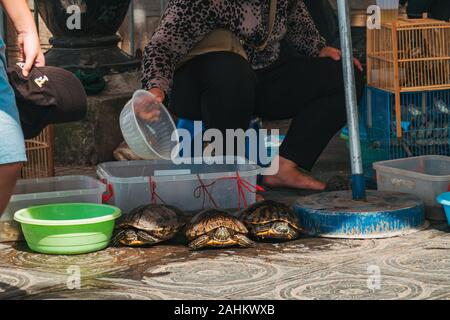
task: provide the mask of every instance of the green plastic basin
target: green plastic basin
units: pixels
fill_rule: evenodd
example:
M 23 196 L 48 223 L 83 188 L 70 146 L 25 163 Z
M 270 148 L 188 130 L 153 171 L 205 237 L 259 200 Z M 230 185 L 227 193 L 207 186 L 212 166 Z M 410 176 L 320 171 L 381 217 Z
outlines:
M 31 207 L 17 211 L 14 216 L 15 220 L 21 223 L 21 227 L 26 241 L 30 249 L 37 252 L 49 254 L 81 254 L 100 250 L 107 247 L 110 241 L 114 227 L 115 221 L 121 214 L 120 208 L 107 205 L 84 203 L 68 203 L 66 204 L 55 204 Z

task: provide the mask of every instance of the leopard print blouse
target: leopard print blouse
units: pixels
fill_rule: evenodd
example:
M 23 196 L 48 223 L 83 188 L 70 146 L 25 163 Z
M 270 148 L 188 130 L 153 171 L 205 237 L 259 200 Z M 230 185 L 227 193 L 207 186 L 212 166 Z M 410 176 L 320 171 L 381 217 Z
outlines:
M 162 89 L 167 93 L 170 88 L 175 68 L 191 49 L 210 32 L 218 28 L 225 28 L 233 32 L 242 40 L 250 62 L 254 69 L 261 69 L 267 67 L 278 59 L 280 48 L 280 40 L 285 39 L 302 55 L 317 56 L 325 46 L 325 40 L 319 33 L 305 5 L 303 0 L 278 0 L 275 25 L 267 46 L 264 50 L 259 51 L 255 48 L 267 38 L 270 2 L 269 0 L 171 0 L 150 42 L 145 49 L 143 61 L 143 74 L 142 83 L 144 88 L 148 90 L 155 87 Z

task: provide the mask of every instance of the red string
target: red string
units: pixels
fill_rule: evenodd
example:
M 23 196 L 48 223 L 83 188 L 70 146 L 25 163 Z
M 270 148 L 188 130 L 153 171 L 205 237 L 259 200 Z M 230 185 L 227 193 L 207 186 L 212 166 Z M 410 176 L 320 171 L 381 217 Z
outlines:
M 110 184 L 105 180 L 107 179 L 101 179 L 102 183 L 104 183 L 106 185 L 107 189 L 107 193 L 102 195 L 102 203 L 107 203 L 114 195 L 112 184 Z
M 165 204 L 165 201 L 157 194 L 156 189 L 156 182 L 152 180 L 152 177 L 149 177 L 149 183 L 151 194 L 151 202 L 152 204 L 156 204 L 158 199 L 163 203 Z
M 218 206 L 213 197 L 209 191 L 208 188 L 215 184 L 215 181 L 207 185 L 205 185 L 201 178 L 199 174 L 197 174 L 197 178 L 200 184 L 201 185 L 194 189 L 194 197 L 198 200 L 201 196 L 202 198 L 203 203 L 201 208 L 205 208 L 205 203 L 206 197 L 207 195 L 211 203 L 213 203 L 214 207 L 218 209 Z
M 197 175 L 198 181 L 199 179 L 200 185 L 194 191 L 194 195 L 198 200 L 203 194 L 203 208 L 205 202 L 206 194 L 217 209 L 218 207 L 211 194 L 208 189 L 218 181 L 223 180 L 236 180 L 237 185 L 238 197 L 238 208 L 241 209 L 241 197 L 244 204 L 244 208 L 247 208 L 248 206 L 247 200 L 245 194 L 245 190 L 252 193 L 262 192 L 266 191 L 261 186 L 252 184 L 246 180 L 241 178 L 238 171 L 236 173 L 236 177 L 226 177 L 220 178 L 207 185 L 204 184 L 199 175 Z

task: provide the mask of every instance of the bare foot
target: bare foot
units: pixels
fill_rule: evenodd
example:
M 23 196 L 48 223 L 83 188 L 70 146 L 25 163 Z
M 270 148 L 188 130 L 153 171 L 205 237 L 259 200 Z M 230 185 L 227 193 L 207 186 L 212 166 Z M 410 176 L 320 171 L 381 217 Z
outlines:
M 282 157 L 278 157 L 279 164 L 279 168 L 278 172 L 274 175 L 268 175 L 263 177 L 263 184 L 264 184 L 270 187 L 284 187 L 301 189 L 322 191 L 326 189 L 326 184 L 316 179 L 311 176 L 301 172 L 295 163 L 289 160 Z

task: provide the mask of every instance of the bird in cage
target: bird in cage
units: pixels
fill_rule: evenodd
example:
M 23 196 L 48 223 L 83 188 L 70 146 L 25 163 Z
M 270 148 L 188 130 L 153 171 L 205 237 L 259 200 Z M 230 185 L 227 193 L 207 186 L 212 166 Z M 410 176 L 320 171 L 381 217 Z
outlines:
M 402 109 L 406 109 L 409 116 L 411 117 L 408 117 L 412 119 L 422 116 L 423 112 L 419 107 L 412 103 L 411 103 L 406 106 L 407 107 L 402 107 Z
M 435 137 L 440 139 L 441 142 L 448 138 L 448 132 L 450 114 L 450 110 L 449 106 L 444 100 L 440 99 L 435 99 L 433 105 L 433 113 L 434 115 L 436 128 L 439 128 L 435 132 Z
M 405 56 L 409 61 L 403 70 L 402 74 L 404 79 L 401 79 L 401 86 L 408 87 L 412 87 L 420 83 L 421 75 L 419 72 L 420 68 L 418 68 L 418 61 L 414 61 L 424 56 L 424 47 L 420 45 L 420 42 L 418 43 L 414 40 L 406 44 L 407 46 L 405 52 Z
M 433 145 L 435 144 L 434 137 L 436 127 L 435 122 L 432 115 L 428 114 L 422 117 L 413 123 L 413 127 L 415 132 L 415 144 L 422 147 Z
M 420 124 L 421 118 L 423 114 L 423 111 L 417 106 L 413 103 L 408 103 L 410 104 L 404 105 L 402 106 L 402 110 L 404 110 L 406 116 L 404 117 L 405 121 L 402 122 L 402 127 L 403 125 L 405 132 L 406 137 L 407 135 L 407 140 L 410 141 L 415 140 L 416 136 L 417 129 L 417 125 Z M 395 111 L 392 116 L 395 118 Z
M 445 69 L 444 60 L 434 59 L 443 56 L 440 51 L 440 47 L 436 47 L 434 38 L 435 39 L 439 37 L 439 30 L 430 30 L 428 34 L 425 30 L 419 30 L 418 34 L 416 34 L 417 38 L 415 38 L 406 44 L 405 56 L 408 61 L 404 66 L 402 73 L 401 85 L 405 87 L 423 86 L 430 85 L 439 85 L 436 75 L 443 73 Z M 434 58 L 428 62 L 427 58 Z
M 434 107 L 438 112 L 442 114 L 448 115 L 450 114 L 450 110 L 449 106 L 444 100 L 440 99 L 436 99 L 434 102 Z
M 431 141 L 433 140 L 433 136 L 435 128 L 435 121 L 434 123 L 433 119 L 430 119 L 425 127 L 426 137 L 427 139 Z

